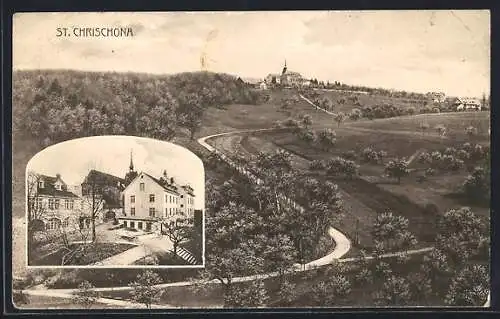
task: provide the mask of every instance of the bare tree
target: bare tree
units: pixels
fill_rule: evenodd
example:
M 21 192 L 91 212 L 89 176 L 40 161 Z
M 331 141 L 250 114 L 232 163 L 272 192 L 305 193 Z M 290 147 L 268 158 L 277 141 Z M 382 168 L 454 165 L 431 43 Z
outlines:
M 105 201 L 103 195 L 107 190 L 108 192 L 108 187 L 94 175 L 89 175 L 87 177 L 82 185 L 82 207 L 84 211 L 84 215 L 87 215 L 91 222 L 92 231 L 92 235 L 91 239 L 94 243 L 96 240 L 96 232 L 95 228 L 96 224 L 96 220 L 103 211 L 104 203 Z
M 177 250 L 179 245 L 188 241 L 192 236 L 192 227 L 187 224 L 188 219 L 179 219 L 173 223 L 166 221 L 161 224 L 162 229 L 162 233 L 166 233 L 169 237 L 173 244 L 173 251 L 174 255 L 177 255 Z
M 33 256 L 34 242 L 34 236 L 37 231 L 40 231 L 40 227 L 44 227 L 39 222 L 46 216 L 47 210 L 46 206 L 41 203 L 42 198 L 38 191 L 38 185 L 41 180 L 40 175 L 32 171 L 29 171 L 27 177 L 27 193 L 26 191 L 27 196 L 26 200 L 27 200 L 28 229 L 28 263 L 32 260 Z

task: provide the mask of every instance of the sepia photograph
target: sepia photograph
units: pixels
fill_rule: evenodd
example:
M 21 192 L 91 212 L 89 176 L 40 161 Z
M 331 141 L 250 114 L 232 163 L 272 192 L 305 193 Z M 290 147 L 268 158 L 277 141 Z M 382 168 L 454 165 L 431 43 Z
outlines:
M 202 161 L 189 151 L 173 144 L 150 139 L 124 136 L 99 136 L 71 140 L 51 146 L 38 153 L 29 161 L 27 169 L 27 202 L 28 266 L 103 266 L 110 267 L 117 266 L 152 265 L 165 266 L 202 264 L 202 220 L 204 189 L 204 173 Z M 195 194 L 194 183 L 198 191 L 198 199 Z M 69 159 L 74 154 L 81 154 L 76 158 Z
M 12 166 L 12 245 L 13 305 L 19 309 L 259 309 L 278 308 L 309 309 L 490 307 L 490 194 L 491 190 L 490 139 L 490 10 L 381 10 L 371 11 L 122 12 L 16 13 L 13 18 Z

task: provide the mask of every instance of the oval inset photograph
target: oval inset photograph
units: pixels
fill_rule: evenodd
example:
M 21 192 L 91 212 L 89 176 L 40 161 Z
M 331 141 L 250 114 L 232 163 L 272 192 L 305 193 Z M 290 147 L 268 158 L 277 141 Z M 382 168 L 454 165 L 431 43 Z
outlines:
M 28 267 L 108 267 L 204 267 L 204 230 L 205 180 L 203 163 L 195 154 L 177 144 L 146 138 L 127 136 L 96 136 L 67 141 L 49 147 L 38 153 L 28 162 L 26 174 L 27 220 L 27 255 Z

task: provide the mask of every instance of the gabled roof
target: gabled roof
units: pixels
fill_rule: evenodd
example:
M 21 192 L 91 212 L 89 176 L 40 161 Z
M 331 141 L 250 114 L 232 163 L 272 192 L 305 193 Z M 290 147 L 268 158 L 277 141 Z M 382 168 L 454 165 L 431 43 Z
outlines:
M 54 187 L 55 182 L 57 181 L 58 177 L 49 176 L 41 174 L 39 176 L 44 182 L 44 187 L 42 188 L 38 187 L 36 192 L 40 195 L 59 197 L 75 198 L 79 197 L 75 194 L 71 192 L 66 189 L 59 190 Z M 65 187 L 67 185 L 63 182 Z
M 85 178 L 82 184 L 88 183 L 89 181 L 90 180 L 100 185 L 109 185 L 116 186 L 118 183 L 123 184 L 125 183 L 125 179 L 106 173 L 92 169 L 89 173 Z
M 163 183 L 158 179 L 154 177 L 149 174 L 144 172 L 140 172 L 130 183 L 130 184 L 127 185 L 123 191 L 124 191 L 138 179 L 143 174 L 151 179 L 158 185 L 164 189 L 164 190 L 175 194 L 178 195 L 177 187 L 174 185 L 167 184 Z

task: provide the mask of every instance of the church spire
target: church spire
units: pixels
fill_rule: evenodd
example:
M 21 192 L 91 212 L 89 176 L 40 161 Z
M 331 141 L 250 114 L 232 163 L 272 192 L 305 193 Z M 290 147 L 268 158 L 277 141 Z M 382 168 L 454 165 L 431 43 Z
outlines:
M 131 149 L 130 156 L 130 161 L 129 170 L 132 171 L 134 170 L 133 159 L 133 154 Z
M 282 74 L 285 74 L 287 71 L 286 59 L 285 58 L 284 68 L 283 66 Z

